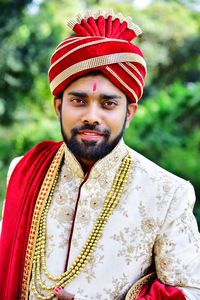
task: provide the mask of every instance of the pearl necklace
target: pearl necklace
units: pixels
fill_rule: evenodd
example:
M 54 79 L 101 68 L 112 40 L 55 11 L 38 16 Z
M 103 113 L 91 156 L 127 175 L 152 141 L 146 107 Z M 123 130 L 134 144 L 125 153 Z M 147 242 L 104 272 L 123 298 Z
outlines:
M 47 269 L 45 256 L 46 242 L 47 217 L 52 198 L 56 184 L 58 180 L 59 168 L 58 170 L 50 192 L 49 196 L 43 209 L 39 225 L 38 235 L 37 235 L 35 251 L 33 260 L 32 271 L 32 290 L 35 295 L 38 299 L 46 300 L 50 299 L 55 296 L 53 291 L 56 286 L 64 287 L 80 274 L 90 260 L 95 249 L 98 241 L 101 237 L 103 233 L 104 228 L 108 220 L 114 209 L 118 204 L 132 164 L 132 160 L 129 154 L 124 157 L 124 158 L 116 175 L 113 182 L 111 189 L 108 193 L 104 203 L 104 205 L 88 238 L 80 253 L 68 270 L 59 276 L 53 276 L 49 273 Z M 45 276 L 53 282 L 52 285 L 47 285 L 42 282 L 41 274 L 43 270 Z M 49 294 L 43 296 L 40 290 L 42 290 Z

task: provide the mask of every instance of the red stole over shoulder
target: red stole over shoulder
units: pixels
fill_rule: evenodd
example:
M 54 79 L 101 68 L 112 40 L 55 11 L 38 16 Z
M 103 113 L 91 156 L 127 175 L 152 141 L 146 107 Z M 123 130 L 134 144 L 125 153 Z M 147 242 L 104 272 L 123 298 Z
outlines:
M 162 283 L 156 276 L 156 272 L 152 272 L 144 276 L 137 281 L 129 290 L 125 298 L 125 300 L 186 300 L 186 299 L 183 293 L 179 288 Z
M 182 291 L 179 289 L 173 286 L 167 285 L 164 284 L 157 279 L 154 280 L 154 281 L 144 285 L 137 299 L 135 300 L 186 300 L 186 299 Z
M 8 184 L 3 220 L 0 244 L 0 300 L 19 300 L 20 298 L 21 285 L 24 265 L 24 260 L 33 212 L 36 200 L 42 183 L 49 167 L 62 142 L 57 143 L 50 141 L 46 141 L 37 145 L 24 156 L 17 165 L 14 170 Z

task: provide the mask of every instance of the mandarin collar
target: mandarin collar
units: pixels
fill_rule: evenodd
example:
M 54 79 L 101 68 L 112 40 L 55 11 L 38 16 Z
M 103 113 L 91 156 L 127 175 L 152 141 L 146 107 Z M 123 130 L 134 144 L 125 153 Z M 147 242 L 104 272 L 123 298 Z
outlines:
M 95 179 L 96 179 L 101 176 L 108 176 L 106 175 L 108 172 L 109 176 L 115 175 L 116 171 L 119 167 L 123 158 L 128 152 L 127 146 L 125 144 L 123 140 L 124 139 L 121 139 L 115 148 L 107 155 L 103 158 L 97 161 L 92 167 L 89 172 L 89 177 Z M 65 146 L 65 154 L 64 163 L 69 171 L 73 177 L 83 178 L 86 176 L 85 175 L 82 168 L 80 163 L 66 145 Z

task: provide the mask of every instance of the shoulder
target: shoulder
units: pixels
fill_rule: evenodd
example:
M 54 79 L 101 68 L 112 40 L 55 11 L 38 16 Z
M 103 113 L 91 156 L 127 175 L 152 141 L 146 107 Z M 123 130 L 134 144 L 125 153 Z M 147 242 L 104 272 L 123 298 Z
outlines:
M 8 183 L 12 173 L 16 166 L 23 157 L 24 156 L 19 156 L 21 157 L 17 157 L 12 160 L 9 166 L 8 170 L 7 179 L 7 183 Z
M 160 186 L 165 185 L 166 188 L 166 186 L 170 186 L 176 189 L 180 186 L 184 185 L 188 185 L 189 182 L 182 178 L 166 170 L 155 163 L 141 154 L 139 153 L 127 146 L 129 152 L 132 158 L 135 171 L 135 175 L 137 175 L 146 180 L 147 183 L 150 182 L 155 185 L 159 185 Z
M 37 144 L 26 153 L 25 154 L 24 156 L 17 157 L 12 160 L 8 170 L 7 181 L 8 182 L 14 170 L 20 161 L 22 160 L 22 162 L 26 164 L 32 165 L 35 161 L 37 159 L 41 160 L 41 157 L 48 157 L 46 156 L 50 153 L 52 153 L 53 156 L 56 150 L 57 151 L 61 145 L 62 145 L 63 141 L 59 142 L 56 142 L 48 140 L 47 141 L 43 141 Z
M 189 209 L 190 211 L 193 209 L 196 198 L 194 188 L 190 182 L 180 177 L 175 175 L 159 166 L 150 160 L 134 150 L 128 147 L 128 150 L 132 158 L 133 162 L 133 169 L 132 174 L 130 180 L 132 186 L 139 191 L 142 200 L 152 211 L 155 207 L 156 212 L 157 211 L 162 208 L 162 212 L 164 212 L 165 216 L 168 215 L 168 219 L 172 220 L 177 216 L 182 214 L 184 210 L 185 211 Z

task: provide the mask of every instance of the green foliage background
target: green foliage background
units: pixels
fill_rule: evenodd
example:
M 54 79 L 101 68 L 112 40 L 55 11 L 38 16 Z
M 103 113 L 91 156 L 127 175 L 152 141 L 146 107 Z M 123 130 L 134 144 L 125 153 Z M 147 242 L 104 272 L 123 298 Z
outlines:
M 151 1 L 149 5 L 143 8 L 139 8 L 134 1 L 82 0 L 71 1 L 67 0 L 34 0 L 11 0 L 0 2 L 0 37 L 1 41 L 0 56 L 0 194 L 0 209 L 5 196 L 6 176 L 9 163 L 16 156 L 22 155 L 38 142 L 47 139 L 61 140 L 60 129 L 53 110 L 52 99 L 49 88 L 47 76 L 50 57 L 58 43 L 70 34 L 70 30 L 65 27 L 66 18 L 90 8 L 113 8 L 115 12 L 121 12 L 126 16 L 131 16 L 136 24 L 140 25 L 145 33 L 134 42 L 142 48 L 148 67 L 148 76 L 145 90 L 136 115 L 125 135 L 126 142 L 132 147 L 166 169 L 192 182 L 196 190 L 197 200 L 195 208 L 195 214 L 200 226 L 200 159 L 199 155 L 200 145 L 200 80 L 200 38 L 199 34 L 200 24 L 200 15 L 198 9 L 198 1 Z

